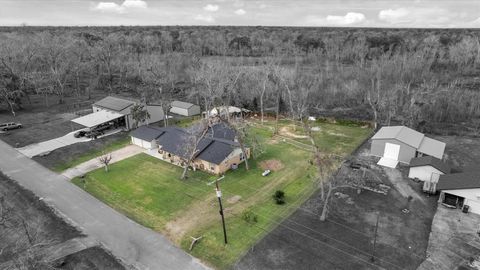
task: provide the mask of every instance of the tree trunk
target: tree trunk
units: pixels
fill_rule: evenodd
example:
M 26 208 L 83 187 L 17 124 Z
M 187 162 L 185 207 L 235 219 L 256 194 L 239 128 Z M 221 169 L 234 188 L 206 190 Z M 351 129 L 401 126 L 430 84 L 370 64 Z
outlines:
M 328 209 L 328 203 L 331 195 L 332 189 L 331 183 L 329 181 L 329 191 L 328 189 L 327 195 L 324 201 L 324 206 L 323 204 L 322 212 L 320 217 L 320 221 L 325 221 L 327 217 Z
M 181 176 L 181 180 L 182 180 L 186 179 L 187 175 L 188 168 L 189 166 L 189 162 L 186 162 L 185 167 L 184 165 L 184 169 Z
M 266 84 L 268 77 L 267 75 L 263 83 L 263 87 L 262 91 L 260 95 L 260 101 L 261 117 L 261 122 L 263 125 L 264 121 L 264 97 L 266 90 Z
M 244 158 L 245 163 L 245 167 L 248 172 L 249 169 L 248 156 L 247 156 L 245 147 L 243 143 L 243 140 L 240 138 L 238 138 L 238 141 L 240 145 Z
M 277 103 L 276 113 L 275 126 L 274 134 L 278 134 L 279 130 L 278 129 L 278 125 L 280 109 L 281 92 L 281 90 L 278 90 Z
M 106 165 L 104 166 L 105 172 L 109 172 L 109 169 L 108 164 L 104 164 Z

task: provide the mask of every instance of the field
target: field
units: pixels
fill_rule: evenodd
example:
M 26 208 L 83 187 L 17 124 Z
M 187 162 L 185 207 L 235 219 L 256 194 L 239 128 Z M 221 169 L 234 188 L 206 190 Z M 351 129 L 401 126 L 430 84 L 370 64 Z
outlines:
M 186 180 L 180 180 L 181 168 L 172 165 L 144 154 L 139 155 L 112 165 L 109 173 L 99 170 L 88 173 L 84 179 L 73 179 L 74 183 L 121 212 L 140 223 L 166 235 L 175 243 L 188 251 L 191 243 L 191 237 L 204 236 L 190 253 L 217 268 L 224 269 L 231 266 L 253 245 L 306 200 L 317 188 L 315 170 L 309 161 L 311 152 L 299 148 L 279 137 L 273 137 L 271 129 L 257 124 L 252 129 L 265 146 L 265 152 L 257 158 L 250 160 L 250 170 L 246 171 L 243 166 L 237 170 L 229 172 L 220 183 L 225 211 L 228 237 L 228 244 L 224 246 L 222 229 L 218 212 L 218 205 L 213 186 L 207 184 L 217 178 L 202 172 L 190 172 L 190 177 Z M 356 148 L 359 142 L 368 136 L 371 130 L 367 128 L 315 123 L 323 130 L 315 135 L 319 141 L 329 133 L 343 133 L 337 137 L 349 136 L 350 140 L 334 151 L 345 154 Z M 286 195 L 286 205 L 278 205 L 274 203 L 272 196 L 276 190 L 283 190 Z M 272 169 L 272 174 L 266 178 L 259 175 L 267 167 Z M 285 122 L 281 122 L 282 128 L 289 125 Z M 256 218 L 245 218 L 246 214 Z

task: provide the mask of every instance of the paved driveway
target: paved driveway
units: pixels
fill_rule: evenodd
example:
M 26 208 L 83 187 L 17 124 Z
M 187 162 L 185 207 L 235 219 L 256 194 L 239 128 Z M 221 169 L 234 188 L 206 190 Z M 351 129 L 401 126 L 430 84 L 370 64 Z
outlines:
M 96 169 L 103 167 L 103 165 L 99 162 L 98 158 L 95 158 L 80 164 L 63 172 L 62 171 L 62 175 L 69 179 L 73 179 L 74 178 L 85 174 Z M 112 164 L 143 152 L 146 150 L 136 145 L 129 145 L 117 150 L 109 153 L 113 159 L 109 162 Z
M 45 202 L 52 206 L 62 215 L 80 228 L 85 234 L 98 240 L 111 250 L 113 254 L 128 264 L 141 269 L 207 269 L 198 260 L 176 247 L 161 235 L 134 222 L 109 207 L 71 183 L 64 177 L 49 170 L 23 155 L 2 141 L 0 141 L 0 170 L 26 188 L 32 191 L 39 197 L 43 197 Z
M 66 146 L 81 142 L 84 142 L 92 140 L 91 138 L 82 137 L 80 138 L 75 138 L 73 134 L 80 130 L 76 130 L 63 136 L 53 139 L 46 141 L 25 146 L 17 149 L 20 152 L 26 156 L 31 158 L 32 157 L 47 153 Z M 117 133 L 121 131 L 121 129 L 116 129 L 118 130 L 113 130 L 97 138 L 99 138 Z

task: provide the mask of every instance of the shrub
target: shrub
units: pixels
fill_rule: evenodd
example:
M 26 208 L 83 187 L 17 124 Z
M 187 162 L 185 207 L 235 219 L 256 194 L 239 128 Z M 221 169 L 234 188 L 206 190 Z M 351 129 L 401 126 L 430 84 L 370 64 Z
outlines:
M 258 216 L 250 209 L 246 209 L 242 214 L 242 219 L 248 223 L 251 224 L 257 223 L 258 221 Z
M 277 190 L 273 196 L 274 201 L 275 199 L 276 204 L 280 205 L 285 204 L 285 193 L 283 191 L 279 190 Z

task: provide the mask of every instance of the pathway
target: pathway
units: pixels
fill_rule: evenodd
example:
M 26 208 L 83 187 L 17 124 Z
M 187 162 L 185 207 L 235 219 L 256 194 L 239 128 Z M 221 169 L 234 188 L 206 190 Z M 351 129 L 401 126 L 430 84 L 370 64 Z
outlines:
M 103 167 L 103 164 L 99 162 L 98 157 L 80 164 L 72 168 L 68 169 L 61 173 L 64 176 L 69 179 L 72 179 L 84 175 L 89 172 L 97 169 Z M 112 158 L 110 165 L 117 162 L 128 158 L 138 154 L 144 152 L 144 149 L 138 146 L 134 145 L 129 145 L 122 148 L 112 152 L 108 154 L 110 154 Z

